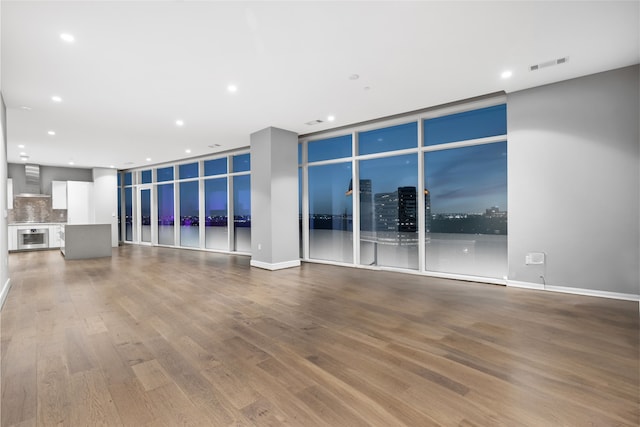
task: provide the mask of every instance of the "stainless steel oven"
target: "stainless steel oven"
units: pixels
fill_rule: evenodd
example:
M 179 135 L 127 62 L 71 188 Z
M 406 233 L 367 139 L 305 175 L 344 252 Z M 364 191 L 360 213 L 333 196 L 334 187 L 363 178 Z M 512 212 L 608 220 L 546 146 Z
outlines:
M 46 229 L 36 229 L 38 228 L 30 229 L 26 228 L 24 229 L 18 229 L 17 249 L 19 250 L 48 248 L 49 246 L 48 238 L 49 230 L 45 228 Z

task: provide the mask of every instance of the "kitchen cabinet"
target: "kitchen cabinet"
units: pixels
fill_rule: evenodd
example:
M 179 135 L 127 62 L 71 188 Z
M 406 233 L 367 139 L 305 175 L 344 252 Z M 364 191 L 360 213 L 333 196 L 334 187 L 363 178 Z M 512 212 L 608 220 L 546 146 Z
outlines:
M 60 250 L 66 259 L 81 259 L 105 257 L 112 257 L 111 236 L 111 224 L 85 224 L 83 225 L 64 225 L 62 228 L 62 237 Z
M 60 246 L 60 225 L 50 225 L 49 227 L 48 225 L 49 231 L 49 248 L 59 248 Z
M 52 181 L 52 192 L 51 190 L 52 198 L 52 209 L 67 209 L 67 181 Z
M 12 178 L 8 178 L 7 181 L 7 209 L 13 209 L 13 182 Z
M 13 251 L 17 250 L 17 234 L 18 226 L 13 225 L 9 225 L 8 228 L 8 249 L 9 251 Z
M 94 222 L 95 215 L 94 212 L 93 187 L 93 183 L 91 182 L 67 181 L 67 224 L 90 224 Z

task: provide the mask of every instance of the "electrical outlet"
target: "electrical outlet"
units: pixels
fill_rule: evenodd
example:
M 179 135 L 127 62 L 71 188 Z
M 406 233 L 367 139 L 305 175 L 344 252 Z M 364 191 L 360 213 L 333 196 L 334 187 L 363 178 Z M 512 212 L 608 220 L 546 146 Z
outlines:
M 526 254 L 525 259 L 525 264 L 528 265 L 541 265 L 545 264 L 545 253 L 539 252 L 534 252 Z

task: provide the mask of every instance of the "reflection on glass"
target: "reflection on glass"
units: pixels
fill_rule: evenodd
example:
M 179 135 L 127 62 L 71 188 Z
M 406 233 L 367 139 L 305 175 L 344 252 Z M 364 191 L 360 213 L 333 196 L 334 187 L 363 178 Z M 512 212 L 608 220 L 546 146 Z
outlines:
M 125 190 L 125 241 L 132 242 L 133 240 L 133 229 L 132 225 L 133 219 L 132 190 L 132 187 L 126 187 Z
M 418 241 L 417 218 L 417 154 L 406 155 L 360 161 L 360 248 L 361 264 L 394 267 L 409 269 L 418 269 Z
M 352 176 L 351 162 L 318 166 L 309 166 L 308 171 L 309 183 L 308 187 L 309 211 L 309 258 L 313 259 L 328 260 L 349 263 L 353 263 L 353 234 L 352 211 L 352 198 L 349 189 Z
M 128 172 L 126 173 L 125 174 L 125 185 L 132 185 L 132 172 Z
M 251 252 L 251 200 L 250 175 L 241 175 L 233 177 L 234 221 L 234 250 L 240 252 Z
M 425 188 L 426 226 L 427 232 L 425 244 L 426 250 L 425 260 L 427 270 L 485 277 L 502 278 L 507 274 L 507 142 L 496 143 L 425 153 Z
M 151 189 L 140 189 L 140 202 L 141 224 L 141 242 L 151 243 Z
M 172 184 L 157 185 L 157 200 L 158 222 L 158 244 L 163 245 L 175 245 L 174 230 L 174 185 Z
M 211 249 L 228 250 L 227 187 L 227 178 L 220 178 L 216 179 L 210 179 L 205 181 L 205 247 Z
M 179 187 L 180 191 L 180 245 L 186 247 L 199 247 L 199 206 L 198 181 L 191 181 L 189 182 L 182 182 Z

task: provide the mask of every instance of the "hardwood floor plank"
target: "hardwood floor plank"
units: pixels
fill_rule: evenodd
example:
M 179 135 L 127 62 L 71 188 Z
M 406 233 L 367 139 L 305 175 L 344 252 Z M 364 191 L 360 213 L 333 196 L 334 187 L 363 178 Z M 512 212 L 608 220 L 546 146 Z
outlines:
M 128 245 L 115 249 L 113 258 L 66 261 L 55 251 L 10 253 L 11 288 L 0 317 L 1 426 L 103 425 L 110 426 L 348 426 L 570 426 L 594 425 L 639 426 L 640 420 L 639 384 L 640 320 L 637 302 L 623 301 L 510 288 L 404 274 L 303 263 L 301 267 L 270 272 L 250 267 L 248 257 L 203 252 Z

